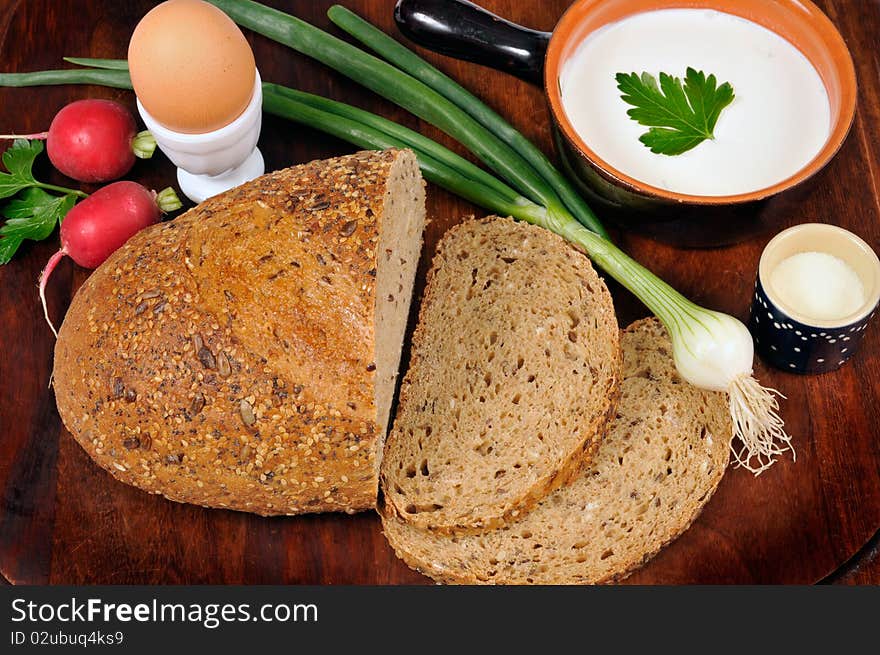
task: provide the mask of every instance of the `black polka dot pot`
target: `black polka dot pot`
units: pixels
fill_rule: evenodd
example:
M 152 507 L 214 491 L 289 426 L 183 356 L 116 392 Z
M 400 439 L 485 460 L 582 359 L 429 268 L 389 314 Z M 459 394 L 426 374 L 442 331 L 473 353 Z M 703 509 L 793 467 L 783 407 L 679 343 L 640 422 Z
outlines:
M 759 278 L 756 285 L 748 327 L 754 338 L 756 351 L 768 363 L 782 370 L 803 374 L 814 374 L 832 371 L 840 367 L 856 352 L 869 322 L 875 316 L 873 312 L 858 322 L 838 327 L 815 327 L 800 322 L 790 317 L 767 297 Z
M 768 363 L 784 371 L 803 374 L 815 374 L 833 371 L 842 366 L 856 353 L 871 320 L 875 316 L 880 298 L 880 259 L 867 243 L 851 232 L 829 224 L 810 223 L 795 226 L 780 233 L 769 242 L 761 256 L 748 326 L 753 336 L 756 352 Z M 782 260 L 801 252 L 826 252 L 848 263 L 859 276 L 865 290 L 865 302 L 858 311 L 837 321 L 817 321 L 811 324 L 810 319 L 794 309 L 783 308 L 772 292 L 768 294 L 766 281 Z

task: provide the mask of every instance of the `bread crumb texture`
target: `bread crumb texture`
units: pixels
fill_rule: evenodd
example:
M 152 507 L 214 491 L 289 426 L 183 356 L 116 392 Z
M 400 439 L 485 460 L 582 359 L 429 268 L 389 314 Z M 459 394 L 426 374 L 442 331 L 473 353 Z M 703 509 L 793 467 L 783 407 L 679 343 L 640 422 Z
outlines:
M 415 526 L 448 534 L 499 526 L 519 515 L 556 487 L 570 479 L 591 456 L 617 404 L 620 375 L 619 332 L 610 293 L 585 256 L 545 229 L 504 218 L 491 217 L 462 223 L 445 233 L 435 256 L 412 344 L 411 362 L 402 385 L 397 416 L 387 441 L 382 466 L 382 486 L 389 507 L 403 520 Z
M 445 536 L 420 529 L 397 518 L 387 507 L 382 509 L 385 534 L 399 556 L 411 566 L 440 582 L 478 584 L 586 584 L 614 582 L 636 569 L 688 528 L 714 493 L 726 469 L 732 428 L 724 394 L 693 388 L 679 377 L 673 362 L 671 342 L 663 326 L 655 318 L 634 323 L 622 334 L 623 366 L 622 394 L 617 414 L 595 456 L 574 481 L 542 499 L 533 510 L 503 528 L 469 535 Z
M 109 258 L 80 288 L 66 316 L 55 351 L 54 384 L 59 412 L 68 430 L 98 464 L 122 481 L 173 500 L 271 515 L 326 511 L 353 511 L 374 507 L 377 487 L 376 447 L 379 440 L 374 399 L 374 319 L 377 245 L 389 174 L 396 164 L 417 165 L 409 151 L 366 152 L 277 171 L 205 202 L 175 220 L 143 230 Z

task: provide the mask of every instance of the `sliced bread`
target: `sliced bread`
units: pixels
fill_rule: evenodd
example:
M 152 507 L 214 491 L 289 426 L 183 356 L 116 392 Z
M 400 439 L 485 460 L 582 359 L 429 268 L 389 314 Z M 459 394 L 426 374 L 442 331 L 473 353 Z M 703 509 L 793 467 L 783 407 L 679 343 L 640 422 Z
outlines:
M 610 294 L 586 257 L 549 231 L 504 217 L 468 221 L 451 229 L 441 240 L 431 271 L 412 344 L 411 363 L 403 381 L 397 415 L 384 451 L 381 478 L 387 507 L 411 526 L 448 533 L 498 526 L 520 513 L 573 476 L 590 455 L 616 407 L 620 374 L 619 333 Z
M 622 394 L 616 416 L 592 463 L 571 483 L 546 497 L 530 512 L 504 528 L 471 535 L 443 536 L 416 528 L 383 509 L 384 532 L 399 556 L 411 566 L 441 582 L 483 584 L 563 584 L 612 582 L 628 575 L 688 528 L 710 498 L 725 472 L 732 429 L 724 394 L 700 390 L 680 380 L 672 360 L 670 340 L 659 321 L 650 318 L 631 325 L 622 335 L 623 365 Z
M 132 238 L 89 277 L 75 297 L 62 326 L 55 350 L 54 386 L 60 416 L 71 433 L 96 462 L 121 481 L 174 500 L 265 514 L 361 510 L 376 506 L 379 456 L 389 415 L 425 218 L 423 181 L 413 152 L 388 150 L 308 163 L 266 175 L 204 202 L 177 219 L 150 227 Z

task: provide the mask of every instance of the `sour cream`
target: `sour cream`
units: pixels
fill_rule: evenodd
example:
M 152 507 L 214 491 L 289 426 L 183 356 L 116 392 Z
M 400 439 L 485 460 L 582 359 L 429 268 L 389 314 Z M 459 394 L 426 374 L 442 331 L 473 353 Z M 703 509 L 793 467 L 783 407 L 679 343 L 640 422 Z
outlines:
M 670 191 L 692 195 L 713 196 L 747 193 L 770 187 L 797 173 L 820 152 L 830 133 L 830 108 L 827 92 L 816 69 L 796 47 L 777 34 L 753 22 L 726 13 L 705 9 L 668 9 L 637 14 L 590 33 L 564 65 L 559 79 L 563 106 L 568 119 L 587 145 L 607 164 L 644 183 Z M 647 72 L 657 77 L 661 71 L 683 79 L 688 66 L 717 76 L 718 83 L 731 82 L 737 98 L 722 112 L 714 131 L 715 137 L 678 156 L 655 155 L 638 140 L 647 129 L 630 118 L 615 79 L 616 73 Z

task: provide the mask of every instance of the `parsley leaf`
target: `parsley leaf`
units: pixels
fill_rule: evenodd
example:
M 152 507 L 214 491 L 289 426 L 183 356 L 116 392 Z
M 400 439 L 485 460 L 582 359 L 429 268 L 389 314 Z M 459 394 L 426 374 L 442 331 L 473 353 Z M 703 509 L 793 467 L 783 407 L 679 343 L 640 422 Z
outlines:
M 32 172 L 33 163 L 36 158 L 43 150 L 43 142 L 38 140 L 30 141 L 22 139 L 16 139 L 11 147 L 2 154 L 2 161 L 9 173 L 0 173 L 0 199 L 12 196 L 18 192 L 35 184 Z
M 1 212 L 8 220 L 0 229 L 0 265 L 7 263 L 15 253 L 24 239 L 39 241 L 48 237 L 76 202 L 77 198 L 73 193 L 60 196 L 52 195 L 38 188 L 28 188 L 4 207 Z
M 0 264 L 5 264 L 9 262 L 23 241 L 23 238 L 10 236 L 6 237 L 0 238 Z
M 13 197 L 0 211 L 8 219 L 0 228 L 0 265 L 7 264 L 25 239 L 42 240 L 49 236 L 79 198 L 87 196 L 81 191 L 38 182 L 33 176 L 33 165 L 36 158 L 45 149 L 41 140 L 16 139 L 10 148 L 2 153 L 2 162 L 8 172 L 0 172 L 0 199 Z M 63 195 L 54 195 L 46 191 L 58 192 Z
M 733 87 L 726 82 L 718 86 L 715 75 L 707 75 L 688 66 L 684 83 L 680 79 L 661 72 L 658 81 L 648 73 L 617 73 L 616 80 L 624 101 L 634 107 L 626 112 L 634 121 L 651 128 L 638 139 L 654 153 L 672 156 L 681 154 L 695 147 L 707 139 L 714 139 L 714 129 L 720 114 L 735 98 Z

